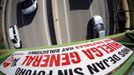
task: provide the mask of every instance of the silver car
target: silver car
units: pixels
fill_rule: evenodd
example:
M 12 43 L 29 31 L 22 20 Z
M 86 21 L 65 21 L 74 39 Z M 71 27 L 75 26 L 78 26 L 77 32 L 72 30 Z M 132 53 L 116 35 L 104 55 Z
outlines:
M 94 15 L 96 16 L 93 16 L 91 20 L 89 21 L 87 29 L 87 41 L 89 39 L 98 38 L 105 37 L 105 28 L 102 17 L 98 15 Z
M 19 34 L 17 27 L 17 25 L 12 25 L 11 27 L 10 25 L 9 32 L 9 37 L 15 48 L 22 48 L 22 44 L 20 39 Z

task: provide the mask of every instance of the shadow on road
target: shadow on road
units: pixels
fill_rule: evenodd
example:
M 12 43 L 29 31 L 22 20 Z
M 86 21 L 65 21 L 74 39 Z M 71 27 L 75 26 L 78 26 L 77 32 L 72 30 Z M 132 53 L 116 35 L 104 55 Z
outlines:
M 92 2 L 94 1 L 92 0 L 69 0 L 70 8 L 70 10 L 89 10 L 90 7 Z
M 87 25 L 87 33 L 86 40 L 93 39 L 93 24 L 92 19 L 90 19 Z
M 21 10 L 22 8 L 22 4 L 19 4 L 18 2 L 17 7 L 17 24 L 19 28 L 30 24 L 33 20 L 36 14 L 37 10 L 34 12 L 30 14 L 26 15 L 23 14 Z

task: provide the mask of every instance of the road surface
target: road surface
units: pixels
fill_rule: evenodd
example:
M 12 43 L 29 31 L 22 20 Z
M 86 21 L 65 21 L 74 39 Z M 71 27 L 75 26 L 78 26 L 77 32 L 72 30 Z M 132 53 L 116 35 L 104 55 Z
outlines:
M 25 48 L 40 47 L 48 45 L 51 45 L 50 37 L 49 34 L 47 21 L 46 17 L 46 13 L 45 9 L 46 11 L 45 2 L 44 0 L 38 0 L 38 9 L 36 13 L 35 14 L 35 15 L 32 20 L 31 23 L 30 23 L 27 25 L 23 26 L 19 28 L 20 37 L 22 41 L 22 45 L 24 45 L 21 47 Z M 25 16 L 21 14 L 17 15 L 17 2 L 14 1 L 16 0 L 12 0 L 11 8 L 11 12 L 10 16 L 11 14 L 10 21 L 11 19 L 9 26 L 12 25 L 17 24 L 21 24 L 16 22 L 18 22 L 17 20 L 17 16 L 21 17 L 22 19 L 21 18 L 22 22 L 23 25 L 24 21 L 26 22 L 24 19 L 28 18 L 26 17 Z M 10 46 L 13 48 L 11 44 Z M 27 16 L 29 16 L 28 14 Z
M 91 0 L 90 5 L 88 9 L 79 11 L 80 10 L 70 10 L 69 5 L 69 0 L 65 0 L 59 1 L 60 0 L 55 0 L 53 1 L 52 2 L 53 12 L 54 18 L 53 16 L 55 31 L 58 45 L 59 44 L 67 43 L 71 42 L 80 41 L 86 40 L 87 30 L 87 25 L 89 20 L 95 15 L 100 15 L 104 18 L 103 19 L 106 26 L 106 9 L 104 0 Z M 51 42 L 49 30 L 48 26 L 49 26 L 48 24 L 46 8 L 46 0 L 37 0 L 38 2 L 38 9 L 34 14 L 30 15 L 31 17 L 31 18 L 27 16 L 21 15 L 23 14 L 19 12 L 17 2 L 14 0 L 8 0 L 10 1 L 9 6 L 10 7 L 8 11 L 12 13 L 7 13 L 8 20 L 6 26 L 7 24 L 7 29 L 8 29 L 10 25 L 18 24 L 20 28 L 19 29 L 20 37 L 22 41 L 23 48 L 44 47 L 43 46 L 53 45 L 51 43 Z M 9 38 L 8 37 L 9 44 L 12 49 L 13 47 L 13 46 Z M 81 15 L 82 14 L 84 15 Z
M 89 31 L 91 30 L 87 30 L 87 26 L 89 21 L 92 17 L 92 16 L 97 15 L 103 16 L 102 17 L 104 21 L 105 26 L 106 24 L 106 30 L 108 25 L 107 23 L 106 14 L 106 4 L 105 0 L 84 0 L 87 1 L 84 5 L 82 0 L 75 1 L 75 0 L 74 1 L 64 0 L 60 1 L 58 0 L 54 0 L 53 3 L 54 18 L 56 31 L 56 35 L 58 44 L 73 42 L 77 41 L 81 41 L 86 40 L 87 32 L 87 31 L 91 32 Z M 72 6 L 68 3 L 71 3 L 72 1 Z M 79 6 L 80 4 L 81 6 L 80 8 Z M 78 7 L 77 5 L 78 4 Z M 86 4 L 88 5 L 85 5 Z

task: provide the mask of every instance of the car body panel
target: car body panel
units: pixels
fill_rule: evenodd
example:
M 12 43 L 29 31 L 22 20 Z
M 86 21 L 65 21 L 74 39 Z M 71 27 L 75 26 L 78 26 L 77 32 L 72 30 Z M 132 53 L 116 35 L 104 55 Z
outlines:
M 102 17 L 98 15 L 97 15 L 93 16 L 93 17 L 95 25 L 99 23 L 103 23 Z

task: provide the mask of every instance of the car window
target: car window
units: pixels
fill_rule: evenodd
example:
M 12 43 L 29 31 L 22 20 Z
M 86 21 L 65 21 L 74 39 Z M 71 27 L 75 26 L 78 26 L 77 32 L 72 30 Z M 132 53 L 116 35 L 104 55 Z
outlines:
M 97 30 L 104 30 L 104 24 L 102 23 L 98 23 L 96 26 Z
M 16 34 L 15 30 L 13 30 L 13 34 Z
M 17 36 L 15 35 L 14 36 L 14 37 L 17 41 Z
M 14 43 L 16 43 L 18 42 L 14 39 L 10 40 Z

